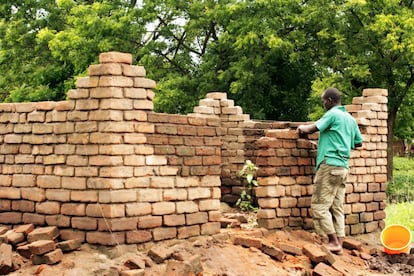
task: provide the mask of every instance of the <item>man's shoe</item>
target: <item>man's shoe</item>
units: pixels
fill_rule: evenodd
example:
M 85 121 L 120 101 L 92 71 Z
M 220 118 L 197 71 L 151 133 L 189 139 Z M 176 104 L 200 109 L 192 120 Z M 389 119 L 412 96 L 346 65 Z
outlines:
M 330 243 L 324 245 L 329 251 L 338 255 L 342 255 L 343 254 L 343 250 L 341 245 L 334 245 Z

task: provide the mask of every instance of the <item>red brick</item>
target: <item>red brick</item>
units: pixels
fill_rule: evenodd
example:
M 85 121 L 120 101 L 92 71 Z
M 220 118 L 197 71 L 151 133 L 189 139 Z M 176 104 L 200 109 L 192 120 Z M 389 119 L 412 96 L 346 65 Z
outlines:
M 97 228 L 97 220 L 96 218 L 82 217 L 73 217 L 71 221 L 71 225 L 73 229 L 74 228 L 84 230 L 96 230 Z
M 48 216 L 45 216 L 45 220 L 47 225 L 51 226 L 64 227 L 69 227 L 71 218 L 69 216 L 59 215 L 52 215 Z
M 86 241 L 91 244 L 110 245 L 124 244 L 125 242 L 125 233 L 123 232 L 87 232 L 86 235 Z
M 13 230 L 14 231 L 9 231 L 4 234 L 6 239 L 7 243 L 14 245 L 15 245 L 24 241 L 25 240 L 25 236 L 24 233 L 20 232 L 18 233 Z
M 14 230 L 17 233 L 22 233 L 26 235 L 27 235 L 35 229 L 34 225 L 32 224 L 23 224 L 25 225 L 20 225 L 15 227 Z
M 286 226 L 287 226 L 287 221 L 286 221 L 282 218 L 275 218 L 273 219 L 259 219 L 258 221 L 258 225 L 267 229 L 280 229 Z
M 201 225 L 201 235 L 211 235 L 216 234 L 220 232 L 220 228 L 221 228 L 220 222 L 209 222 Z
M 38 255 L 42 255 L 48 252 L 55 250 L 56 246 L 54 241 L 50 240 L 40 240 L 30 243 L 28 246 L 32 254 Z
M 312 273 L 312 275 L 317 276 L 340 276 L 345 275 L 331 267 L 324 263 L 320 262 L 315 267 Z M 344 274 L 347 275 L 349 274 Z
M 184 239 L 195 236 L 199 236 L 200 234 L 200 226 L 198 225 L 192 225 L 194 226 L 189 226 L 179 227 L 177 237 L 180 239 Z
M 261 250 L 266 254 L 279 261 L 282 261 L 284 257 L 285 256 L 283 251 L 272 244 L 267 242 L 262 242 L 262 245 Z
M 139 217 L 138 220 L 138 228 L 142 228 L 144 229 L 149 228 L 153 228 L 158 227 L 162 225 L 162 216 L 145 216 L 143 217 Z
M 68 252 L 73 251 L 79 248 L 81 248 L 80 247 L 82 243 L 79 239 L 70 239 L 72 240 L 68 240 L 60 242 L 56 244 L 56 247 L 61 249 L 63 253 L 64 252 Z
M 235 236 L 233 242 L 233 244 L 237 245 L 241 245 L 245 247 L 252 247 L 259 248 L 259 250 L 262 246 L 262 242 L 261 239 L 257 238 L 254 238 L 246 236 Z
M 323 262 L 326 261 L 327 257 L 325 252 L 323 252 L 318 246 L 308 243 L 310 244 L 305 244 L 303 247 L 303 253 L 310 258 L 312 262 L 317 263 Z
M 2 275 L 6 275 L 13 270 L 12 253 L 12 247 L 11 245 L 2 243 L 1 245 L 0 243 L 0 253 L 1 251 L 0 258 L 0 274 Z
M 17 253 L 27 259 L 31 259 L 30 258 L 32 254 L 29 248 L 29 244 L 23 244 L 25 245 L 18 246 L 16 249 Z
M 163 224 L 166 226 L 170 226 L 185 225 L 185 216 L 182 214 L 173 214 L 171 215 L 167 215 L 163 216 Z
M 172 248 L 163 246 L 154 246 L 148 251 L 148 255 L 155 263 L 159 264 L 163 262 L 172 256 L 174 252 Z
M 132 64 L 132 55 L 128 53 L 116 52 L 104 52 L 99 55 L 99 62 L 102 63 L 117 63 Z
M 20 224 L 22 221 L 22 214 L 17 212 L 3 212 L 1 213 L 0 214 L 0 224 Z
M 164 227 L 161 227 L 153 229 L 153 237 L 154 241 L 157 241 L 169 239 L 176 238 L 177 234 L 177 229 L 174 227 L 168 227 L 170 228 Z
M 152 237 L 152 235 L 150 231 L 142 230 L 139 230 L 135 231 L 130 231 L 126 232 L 126 242 L 130 244 L 144 243 L 145 242 L 151 241 Z
M 60 239 L 64 240 L 72 240 L 74 239 L 84 242 L 85 240 L 86 235 L 84 231 L 82 231 L 71 229 L 61 229 L 60 232 Z
M 43 227 L 34 229 L 33 231 L 28 234 L 27 239 L 29 243 L 31 243 L 38 240 L 52 240 L 56 239 L 59 235 L 59 231 L 57 227 L 53 226 L 49 226 L 47 227 Z
M 186 224 L 189 225 L 196 224 L 200 224 L 208 222 L 208 213 L 206 212 L 200 212 L 196 213 L 186 214 Z
M 32 255 L 31 258 L 33 264 L 36 265 L 42 264 L 46 264 L 50 265 L 58 263 L 62 260 L 63 256 L 63 254 L 61 250 L 59 249 L 55 249 L 54 251 L 47 253 L 44 255 Z
M 104 218 L 106 219 L 99 219 L 98 222 L 98 230 L 101 231 L 117 231 L 132 230 L 136 230 L 137 228 L 137 218 L 114 218 L 110 219 Z
M 45 217 L 46 216 L 35 213 L 24 213 L 22 218 L 22 222 L 25 223 L 32 223 L 36 225 L 44 225 L 45 223 Z
M 361 242 L 351 238 L 349 238 L 348 237 L 343 240 L 343 247 L 347 249 L 354 250 L 360 250 L 362 246 L 362 244 Z

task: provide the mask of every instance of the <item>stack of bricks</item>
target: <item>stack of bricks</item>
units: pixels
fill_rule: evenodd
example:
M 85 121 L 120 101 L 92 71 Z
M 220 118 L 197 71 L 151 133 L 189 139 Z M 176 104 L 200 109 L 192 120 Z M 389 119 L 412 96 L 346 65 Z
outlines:
M 62 240 L 74 239 L 99 244 L 138 243 L 175 238 L 185 238 L 202 234 L 213 234 L 219 232 L 220 182 L 220 131 L 218 119 L 153 113 L 153 103 L 155 82 L 145 77 L 145 69 L 140 66 L 133 66 L 131 54 L 110 52 L 99 55 L 100 63 L 89 66 L 89 76 L 78 79 L 76 89 L 68 91 L 69 101 L 52 102 L 0 104 L 0 140 L 2 144 L 0 151 L 1 174 L 0 179 L 0 224 L 13 225 L 23 224 L 50 225 L 59 227 Z
M 316 151 L 317 133 L 301 139 L 295 129 L 299 123 L 290 123 L 286 129 L 267 130 L 265 136 L 258 140 L 257 160 L 256 164 L 260 167 L 258 181 L 260 185 L 256 190 L 256 194 L 260 208 L 258 215 L 258 224 L 269 229 L 291 227 L 312 228 L 310 203 L 311 199 Z M 387 171 L 387 90 L 381 89 L 365 89 L 361 97 L 354 98 L 352 104 L 345 107 L 356 119 L 364 139 L 363 147 L 353 150 L 349 162 L 350 170 L 346 186 L 346 195 L 344 208 L 346 216 L 346 233 L 352 235 L 373 232 L 384 227 Z
M 226 93 L 218 92 L 213 92 L 207 94 L 205 99 L 199 100 L 199 106 L 194 107 L 194 113 L 196 116 L 210 118 L 220 118 L 221 134 L 221 187 L 222 201 L 233 205 L 237 200 L 241 192 L 244 188 L 242 182 L 237 177 L 237 172 L 241 169 L 245 162 L 247 156 L 251 155 L 252 150 L 245 147 L 263 135 L 265 129 L 257 129 L 252 131 L 250 128 L 246 128 L 246 125 L 258 124 L 250 120 L 249 114 L 243 114 L 243 109 L 239 106 L 235 106 L 234 100 L 228 99 Z M 265 127 L 269 127 L 268 123 Z M 254 156 L 250 158 L 254 160 Z
M 346 223 L 346 232 L 351 235 L 375 231 L 384 227 L 386 193 L 387 173 L 387 138 L 388 130 L 387 126 L 388 112 L 387 106 L 388 98 L 388 91 L 385 89 L 364 89 L 361 97 L 355 97 L 350 105 L 346 106 L 348 111 L 356 118 L 363 136 L 364 141 L 362 149 L 353 151 L 349 162 L 350 168 L 350 176 L 348 177 L 347 192 L 345 201 Z

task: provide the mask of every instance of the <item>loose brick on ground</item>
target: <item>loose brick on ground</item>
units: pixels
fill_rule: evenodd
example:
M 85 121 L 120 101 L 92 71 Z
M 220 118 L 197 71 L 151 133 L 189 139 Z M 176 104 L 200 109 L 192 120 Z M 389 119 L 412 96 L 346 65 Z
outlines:
M 32 224 L 24 224 L 26 225 L 21 225 L 14 228 L 14 231 L 17 233 L 22 233 L 26 235 L 26 236 L 35 229 L 34 225 Z
M 32 255 L 31 258 L 33 264 L 36 265 L 42 264 L 46 264 L 50 265 L 58 263 L 62 260 L 63 256 L 61 249 L 56 249 L 44 255 Z
M 43 227 L 34 229 L 33 231 L 28 234 L 27 239 L 29 243 L 31 243 L 38 240 L 52 240 L 56 239 L 59 235 L 59 231 L 57 227 L 53 226 L 49 226 L 47 227 Z
M 254 247 L 260 249 L 262 246 L 262 240 L 258 238 L 254 238 L 246 236 L 241 236 L 238 235 L 234 236 L 233 244 L 236 245 L 241 245 L 245 247 Z
M 25 245 L 21 245 L 16 248 L 17 253 L 27 259 L 31 259 L 30 258 L 32 254 L 31 251 L 29 247 L 29 244 L 23 244 Z
M 331 265 L 336 261 L 336 259 L 335 254 L 334 254 L 328 249 L 323 245 L 320 247 L 322 251 L 326 254 L 326 262 Z
M 13 230 L 6 233 L 6 237 L 7 243 L 14 245 L 15 245 L 24 241 L 25 239 L 25 235 L 22 233 L 17 233 Z
M 0 244 L 0 274 L 2 275 L 6 275 L 13 270 L 12 255 L 12 246 L 8 244 L 3 244 Z
M 160 246 L 155 246 L 149 250 L 148 255 L 153 261 L 157 263 L 161 263 L 165 260 L 169 258 L 170 258 L 173 253 L 173 249 Z
M 362 244 L 361 242 L 351 238 L 345 238 L 343 241 L 343 247 L 347 249 L 354 250 L 352 249 L 360 250 L 362 246 Z
M 327 257 L 327 256 L 320 248 L 320 247 L 314 244 L 308 243 L 303 246 L 303 254 L 310 258 L 313 263 L 318 263 L 326 261 Z
M 55 250 L 56 246 L 53 240 L 39 240 L 31 243 L 28 246 L 32 254 L 37 255 L 42 255 L 44 254 L 52 251 Z
M 266 254 L 279 261 L 283 260 L 283 259 L 285 255 L 283 251 L 272 244 L 268 242 L 263 241 L 261 251 Z
M 298 256 L 303 254 L 302 251 L 302 249 L 296 246 L 289 244 L 281 242 L 279 242 L 278 245 L 279 248 L 284 252 L 291 255 L 295 255 Z
M 72 240 L 61 241 L 63 242 L 58 242 L 56 245 L 56 247 L 61 249 L 64 252 L 68 252 L 76 250 L 81 247 L 82 244 L 80 240 L 76 239 L 70 239 Z
M 324 263 L 318 263 L 314 269 L 312 275 L 315 276 L 342 276 L 344 275 L 340 272 L 331 267 Z
M 138 256 L 135 256 L 128 259 L 124 262 L 124 266 L 132 270 L 141 269 L 145 269 L 145 261 L 142 257 Z

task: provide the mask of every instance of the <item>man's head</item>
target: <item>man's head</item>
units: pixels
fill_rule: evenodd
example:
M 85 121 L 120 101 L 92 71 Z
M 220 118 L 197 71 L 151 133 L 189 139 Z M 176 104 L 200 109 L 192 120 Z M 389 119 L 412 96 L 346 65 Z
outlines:
M 328 110 L 333 107 L 341 104 L 341 98 L 339 90 L 335 88 L 329 87 L 331 88 L 328 88 L 323 92 L 322 97 L 323 104 L 325 109 Z

